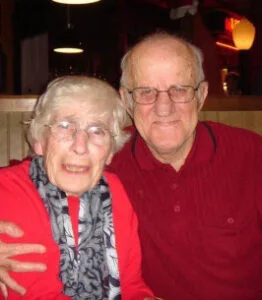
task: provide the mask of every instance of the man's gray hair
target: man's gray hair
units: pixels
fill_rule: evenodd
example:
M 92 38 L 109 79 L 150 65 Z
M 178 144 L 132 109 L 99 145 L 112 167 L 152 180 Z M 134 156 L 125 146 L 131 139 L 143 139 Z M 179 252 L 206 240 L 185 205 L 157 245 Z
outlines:
M 195 63 L 194 67 L 196 76 L 195 81 L 196 79 L 196 84 L 200 82 L 205 80 L 205 76 L 203 68 L 203 60 L 204 60 L 202 51 L 197 47 L 191 43 L 175 35 L 165 32 L 159 32 L 151 34 L 144 37 L 140 42 L 136 44 L 131 48 L 129 50 L 123 57 L 121 61 L 121 69 L 122 73 L 120 81 L 121 86 L 129 88 L 133 88 L 132 85 L 133 76 L 135 75 L 133 68 L 134 67 L 133 56 L 132 58 L 134 52 L 140 45 L 144 44 L 148 44 L 149 47 L 155 43 L 162 41 L 163 43 L 174 42 L 174 41 L 180 43 L 186 47 L 190 52 Z M 130 107 L 132 107 L 132 100 L 130 94 L 127 100 L 129 103 Z

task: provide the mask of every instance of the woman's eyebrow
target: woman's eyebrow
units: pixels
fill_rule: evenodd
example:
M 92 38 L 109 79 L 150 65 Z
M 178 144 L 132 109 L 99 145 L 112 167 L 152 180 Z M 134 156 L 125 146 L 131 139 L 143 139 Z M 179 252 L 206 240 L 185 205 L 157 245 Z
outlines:
M 105 123 L 104 122 L 94 121 L 95 122 L 91 122 L 86 126 L 93 127 L 91 126 L 95 127 L 99 127 L 106 128 L 107 127 Z
M 74 115 L 66 115 L 64 116 L 60 116 L 56 118 L 56 121 L 66 121 L 76 123 L 76 121 L 80 120 Z
M 77 124 L 86 123 L 86 125 L 87 127 L 92 126 L 102 127 L 106 127 L 106 125 L 104 121 L 100 120 L 92 120 L 90 121 L 84 120 L 84 122 L 74 115 L 65 115 L 65 116 L 55 119 L 56 122 L 66 121 L 72 123 Z

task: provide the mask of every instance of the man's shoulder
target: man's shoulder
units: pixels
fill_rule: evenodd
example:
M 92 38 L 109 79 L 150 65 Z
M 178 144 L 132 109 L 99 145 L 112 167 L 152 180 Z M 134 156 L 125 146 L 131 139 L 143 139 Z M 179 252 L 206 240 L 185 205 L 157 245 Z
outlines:
M 225 156 L 225 159 L 229 159 L 240 161 L 247 162 L 247 160 L 251 160 L 258 159 L 258 157 L 261 157 L 262 147 L 262 136 L 255 132 L 247 129 L 241 128 L 219 123 L 209 121 L 204 123 L 210 128 L 215 140 L 216 144 L 217 153 Z
M 206 122 L 201 122 L 202 124 L 206 124 L 212 131 L 217 138 L 221 139 L 225 139 L 234 138 L 234 140 L 230 140 L 233 142 L 231 143 L 237 142 L 237 141 L 246 143 L 248 141 L 252 142 L 251 141 L 259 143 L 262 143 L 262 136 L 257 133 L 254 131 L 247 129 L 216 122 L 210 121 L 204 121 Z

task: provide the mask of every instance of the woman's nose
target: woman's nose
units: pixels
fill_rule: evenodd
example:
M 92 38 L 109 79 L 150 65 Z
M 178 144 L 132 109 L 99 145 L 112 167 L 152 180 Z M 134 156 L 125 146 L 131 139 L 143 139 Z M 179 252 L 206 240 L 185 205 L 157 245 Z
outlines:
M 87 132 L 84 130 L 77 130 L 73 138 L 72 149 L 74 152 L 81 155 L 87 153 L 88 149 L 88 145 L 89 139 Z

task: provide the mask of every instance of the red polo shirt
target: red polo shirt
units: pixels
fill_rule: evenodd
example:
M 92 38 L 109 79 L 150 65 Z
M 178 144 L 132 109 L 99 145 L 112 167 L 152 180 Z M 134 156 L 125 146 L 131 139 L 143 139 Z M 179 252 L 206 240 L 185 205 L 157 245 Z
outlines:
M 195 142 L 183 167 L 177 173 L 170 165 L 161 163 L 154 158 L 140 136 L 135 137 L 135 130 L 131 127 L 132 138 L 122 151 L 116 155 L 110 167 L 121 179 L 138 216 L 140 229 L 143 262 L 142 266 L 144 278 L 155 294 L 167 300 L 217 300 L 262 300 L 262 233 L 261 229 L 262 195 L 262 138 L 256 134 L 249 131 L 211 122 L 198 124 Z

